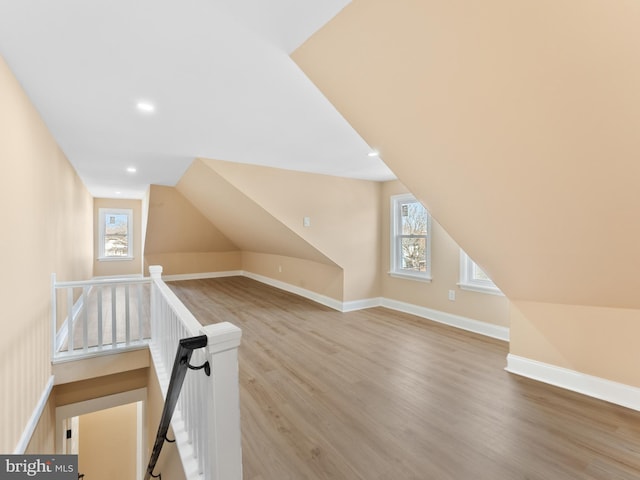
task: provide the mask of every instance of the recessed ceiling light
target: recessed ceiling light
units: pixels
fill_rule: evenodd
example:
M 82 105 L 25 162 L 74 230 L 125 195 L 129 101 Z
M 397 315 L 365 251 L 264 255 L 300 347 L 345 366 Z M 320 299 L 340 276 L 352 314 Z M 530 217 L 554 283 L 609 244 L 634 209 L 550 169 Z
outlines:
M 373 150 L 367 154 L 369 155 L 367 156 L 371 157 L 375 157 L 379 156 L 379 152 L 377 150 Z
M 126 171 L 130 173 L 134 173 L 138 170 L 134 167 L 129 167 L 125 170 L 128 170 Z
M 116 191 L 115 193 L 116 195 L 120 195 L 122 193 L 120 191 Z
M 136 107 L 139 111 L 146 113 L 151 113 L 155 112 L 155 105 L 149 102 L 145 101 L 141 101 L 137 102 Z

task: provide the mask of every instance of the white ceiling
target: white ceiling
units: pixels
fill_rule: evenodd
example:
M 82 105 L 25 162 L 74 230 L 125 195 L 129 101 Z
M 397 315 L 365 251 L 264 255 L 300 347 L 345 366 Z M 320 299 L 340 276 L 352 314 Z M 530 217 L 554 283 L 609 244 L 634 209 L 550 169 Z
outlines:
M 379 158 L 367 156 L 371 149 L 291 60 L 289 54 L 345 6 L 348 0 L 0 0 L 0 51 L 90 191 L 96 197 L 140 198 L 149 184 L 174 185 L 196 156 L 371 180 L 387 180 L 395 177 Z M 155 114 L 142 114 L 134 107 L 139 100 L 149 100 L 157 106 Z M 133 175 L 125 170 L 131 165 L 138 170 Z

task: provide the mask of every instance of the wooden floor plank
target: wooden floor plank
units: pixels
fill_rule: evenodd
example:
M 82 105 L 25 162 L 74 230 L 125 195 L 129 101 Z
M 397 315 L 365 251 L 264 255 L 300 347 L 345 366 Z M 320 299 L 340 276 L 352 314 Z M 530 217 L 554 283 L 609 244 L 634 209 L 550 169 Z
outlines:
M 230 321 L 244 330 L 239 353 L 244 474 L 245 480 L 324 479 L 366 480 L 557 479 L 640 479 L 640 413 L 504 372 L 508 344 L 379 307 L 345 314 L 243 277 L 172 282 L 168 284 L 203 324 Z

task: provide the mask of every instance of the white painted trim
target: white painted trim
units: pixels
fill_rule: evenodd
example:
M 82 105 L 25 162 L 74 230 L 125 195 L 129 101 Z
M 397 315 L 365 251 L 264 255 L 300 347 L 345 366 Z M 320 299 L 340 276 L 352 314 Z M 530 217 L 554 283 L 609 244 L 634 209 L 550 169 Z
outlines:
M 419 281 L 425 283 L 432 283 L 432 277 L 424 275 L 407 273 L 403 273 L 399 271 L 391 271 L 387 274 L 394 278 L 402 279 L 407 280 Z
M 67 315 L 64 321 L 57 332 L 55 338 L 55 351 L 53 355 L 57 354 L 64 343 L 67 339 L 68 335 L 68 326 L 69 316 Z M 83 307 L 83 295 L 80 295 L 76 302 L 74 304 L 72 308 L 71 314 L 73 319 L 73 325 L 75 325 L 79 315 Z
M 147 348 L 149 343 L 149 339 L 143 339 L 142 341 L 136 340 L 132 341 L 128 346 L 123 342 L 117 343 L 115 349 L 111 343 L 103 345 L 102 347 L 95 346 L 89 347 L 86 352 L 81 350 L 69 352 L 68 351 L 58 352 L 56 356 L 51 362 L 54 365 L 62 363 L 71 362 L 109 355 L 114 355 Z
M 162 275 L 162 280 L 166 282 L 167 281 L 175 281 L 192 280 L 214 278 L 218 278 L 234 276 L 242 276 L 244 272 L 240 270 L 233 271 L 204 272 L 199 273 L 166 275 Z
M 376 297 L 374 298 L 364 299 L 345 302 L 342 302 L 342 306 L 341 311 L 346 313 L 347 312 L 355 311 L 363 309 L 378 307 L 382 305 L 383 299 L 382 297 Z
M 133 209 L 127 208 L 99 208 L 98 211 L 99 216 L 98 229 L 98 250 L 97 261 L 131 261 L 135 259 L 132 254 L 134 247 L 134 238 Z M 119 256 L 109 257 L 105 256 L 105 217 L 108 215 L 127 215 L 127 243 L 129 255 Z
M 62 425 L 65 419 L 131 403 L 142 402 L 146 404 L 147 398 L 147 387 L 129 391 L 80 402 L 70 404 L 62 406 L 56 408 L 56 435 L 55 446 L 57 454 L 65 453 L 63 451 L 65 430 Z M 143 435 L 143 441 L 146 436 L 147 435 Z
M 383 298 L 381 306 L 406 313 L 412 314 L 424 318 L 444 324 L 504 341 L 509 341 L 509 328 L 488 323 L 457 315 L 429 308 L 389 299 Z
M 390 270 L 389 274 L 394 277 L 403 279 L 420 281 L 430 283 L 432 278 L 431 276 L 432 226 L 432 221 L 431 214 L 413 194 L 409 193 L 390 195 Z M 399 207 L 402 202 L 413 203 L 420 203 L 425 209 L 427 216 L 427 234 L 424 236 L 426 245 L 426 272 L 411 273 L 408 271 L 403 271 L 401 267 L 401 252 L 398 246 L 397 237 L 402 234 Z
M 343 302 L 300 287 L 295 286 L 269 277 L 246 271 L 226 271 L 224 272 L 216 272 L 193 274 L 162 276 L 163 280 L 180 280 L 212 278 L 235 276 L 244 276 L 287 292 L 293 293 L 341 312 L 348 312 L 381 306 L 406 313 L 408 313 L 451 326 L 505 341 L 509 341 L 509 328 L 496 325 L 457 315 L 429 308 L 380 297 Z
M 193 480 L 203 480 L 205 476 L 198 472 L 199 468 L 198 463 L 195 457 L 195 453 L 187 432 L 180 408 L 176 408 L 170 422 L 172 428 L 177 449 L 186 478 Z M 165 401 L 170 381 L 170 374 L 163 365 L 162 354 L 157 346 L 150 344 L 149 348 L 162 396 Z
M 136 274 L 130 274 L 114 275 L 110 275 L 96 276 L 92 277 L 92 280 L 100 280 L 121 279 L 126 279 L 130 278 L 135 279 L 143 279 L 145 278 L 143 274 L 138 273 Z
M 54 376 L 50 376 L 48 381 L 32 414 L 14 450 L 13 454 L 24 454 L 27 447 L 39 422 L 41 416 L 45 408 L 54 385 Z
M 246 277 L 291 293 L 296 294 L 326 306 L 339 311 L 343 311 L 343 302 L 321 294 L 274 279 L 247 271 L 243 271 L 242 275 Z
M 506 371 L 545 383 L 619 405 L 635 410 L 640 412 L 640 388 L 635 387 L 579 372 L 511 354 L 507 358 L 507 364 Z
M 471 291 L 479 293 L 488 294 L 499 296 L 505 296 L 497 287 L 491 287 L 472 284 L 459 282 L 461 283 L 456 284 L 463 290 Z

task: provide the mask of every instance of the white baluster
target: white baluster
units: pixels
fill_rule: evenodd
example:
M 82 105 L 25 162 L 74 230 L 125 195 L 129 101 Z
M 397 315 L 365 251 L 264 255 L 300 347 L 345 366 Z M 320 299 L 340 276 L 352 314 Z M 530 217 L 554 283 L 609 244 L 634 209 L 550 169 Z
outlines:
M 68 317 L 67 321 L 68 329 L 68 350 L 70 353 L 73 352 L 74 342 L 74 333 L 73 310 L 73 288 L 67 288 L 67 301 Z
M 103 301 L 102 303 L 103 297 L 103 287 L 99 285 L 97 292 L 97 319 L 98 349 L 102 349 L 103 345 Z
M 88 291 L 89 287 L 84 285 L 82 293 L 83 327 L 83 350 L 85 353 L 88 349 L 88 311 L 89 307 L 88 302 Z

